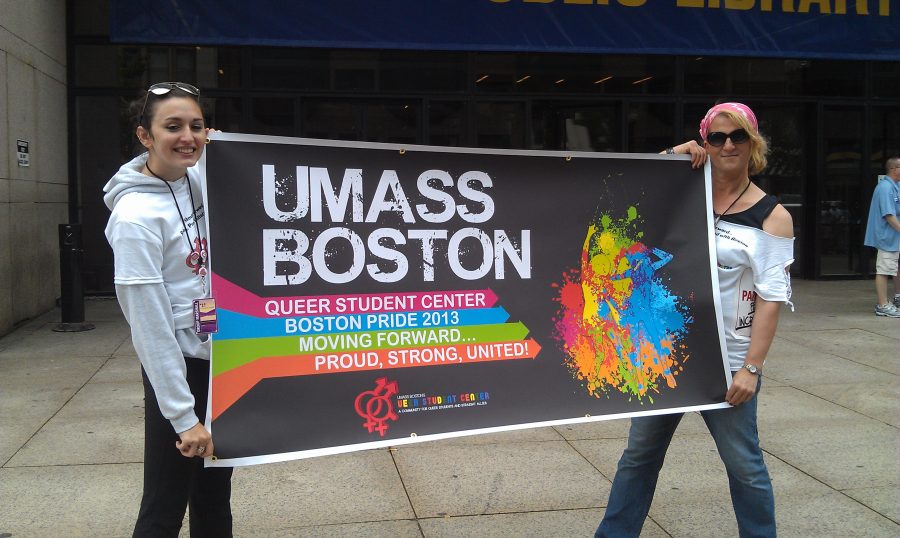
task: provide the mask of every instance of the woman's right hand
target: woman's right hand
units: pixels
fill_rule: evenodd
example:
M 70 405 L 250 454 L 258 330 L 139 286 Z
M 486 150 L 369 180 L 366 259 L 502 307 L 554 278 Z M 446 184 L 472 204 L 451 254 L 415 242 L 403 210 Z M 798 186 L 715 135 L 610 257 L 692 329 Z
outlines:
M 194 457 L 196 456 L 205 458 L 213 455 L 214 451 L 214 446 L 209 432 L 199 421 L 195 426 L 183 432 L 179 433 L 180 440 L 175 443 L 177 448 L 184 457 Z
M 707 151 L 694 140 L 689 141 L 673 147 L 674 152 L 677 154 L 689 154 L 691 157 L 691 166 L 695 169 L 702 167 L 707 161 Z

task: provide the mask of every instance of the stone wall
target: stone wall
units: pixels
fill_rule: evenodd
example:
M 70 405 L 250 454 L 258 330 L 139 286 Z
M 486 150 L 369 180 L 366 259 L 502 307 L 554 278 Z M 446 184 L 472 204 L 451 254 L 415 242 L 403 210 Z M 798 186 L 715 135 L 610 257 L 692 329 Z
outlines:
M 64 0 L 0 0 L 0 335 L 9 331 L 18 323 L 41 314 L 52 308 L 59 294 L 58 224 L 68 222 L 68 186 L 66 60 L 66 16 Z M 16 144 L 19 139 L 29 141 L 30 167 L 18 166 Z

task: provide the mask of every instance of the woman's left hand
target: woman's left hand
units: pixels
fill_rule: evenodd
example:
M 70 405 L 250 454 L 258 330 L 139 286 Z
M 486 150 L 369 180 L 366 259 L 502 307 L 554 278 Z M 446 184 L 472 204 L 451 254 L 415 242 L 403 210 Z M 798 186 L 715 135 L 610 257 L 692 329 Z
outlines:
M 205 458 L 213 456 L 214 450 L 214 446 L 209 431 L 199 422 L 188 430 L 178 434 L 179 440 L 175 442 L 176 447 L 182 455 L 189 458 L 194 457 L 198 457 Z
M 750 400 L 755 395 L 758 384 L 758 376 L 743 368 L 734 374 L 732 383 L 725 396 L 726 402 L 734 406 L 742 404 Z
M 706 163 L 707 157 L 707 151 L 694 140 L 690 140 L 673 148 L 676 154 L 687 154 L 691 156 L 691 162 L 692 168 L 696 169 L 701 167 Z

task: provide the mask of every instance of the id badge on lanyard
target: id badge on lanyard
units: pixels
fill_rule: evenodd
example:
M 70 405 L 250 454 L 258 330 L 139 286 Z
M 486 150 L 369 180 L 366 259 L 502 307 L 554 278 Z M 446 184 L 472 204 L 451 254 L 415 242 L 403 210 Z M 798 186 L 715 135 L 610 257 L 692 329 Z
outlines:
M 193 308 L 194 330 L 197 335 L 205 335 L 216 333 L 218 329 L 216 303 L 215 298 L 210 296 L 193 300 Z M 196 260 L 199 264 L 198 271 L 201 281 L 201 288 L 205 293 L 207 270 L 206 268 L 207 256 L 206 250 L 199 246 L 200 252 L 193 252 L 190 258 L 192 262 Z
M 196 299 L 193 302 L 194 328 L 195 333 L 199 335 L 215 333 L 218 331 L 216 304 L 215 299 L 211 297 Z

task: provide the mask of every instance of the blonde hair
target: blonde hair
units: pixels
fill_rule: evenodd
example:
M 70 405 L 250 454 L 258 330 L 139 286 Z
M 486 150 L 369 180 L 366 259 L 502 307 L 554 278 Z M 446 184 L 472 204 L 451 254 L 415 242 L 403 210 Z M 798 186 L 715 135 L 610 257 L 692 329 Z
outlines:
M 749 165 L 749 175 L 755 175 L 760 173 L 767 167 L 767 155 L 769 151 L 768 141 L 755 129 L 747 118 L 742 114 L 728 110 L 722 110 L 717 115 L 725 116 L 740 127 L 747 131 L 750 137 L 750 143 L 751 147 Z

